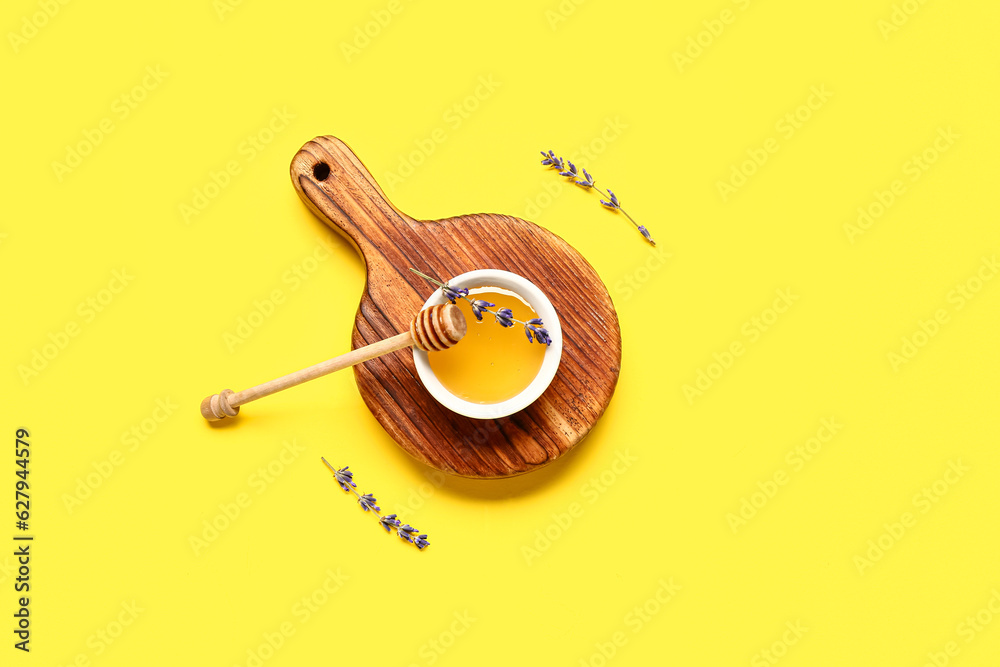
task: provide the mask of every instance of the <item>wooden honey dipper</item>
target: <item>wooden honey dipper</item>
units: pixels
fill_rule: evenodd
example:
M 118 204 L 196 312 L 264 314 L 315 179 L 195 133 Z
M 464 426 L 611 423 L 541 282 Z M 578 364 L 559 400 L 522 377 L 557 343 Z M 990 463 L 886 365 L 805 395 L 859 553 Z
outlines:
M 238 416 L 240 406 L 285 389 L 412 345 L 425 352 L 445 350 L 453 346 L 466 334 L 467 324 L 464 316 L 458 307 L 452 304 L 430 306 L 416 314 L 408 331 L 354 350 L 339 356 L 239 392 L 228 389 L 205 398 L 200 405 L 201 414 L 210 422 Z

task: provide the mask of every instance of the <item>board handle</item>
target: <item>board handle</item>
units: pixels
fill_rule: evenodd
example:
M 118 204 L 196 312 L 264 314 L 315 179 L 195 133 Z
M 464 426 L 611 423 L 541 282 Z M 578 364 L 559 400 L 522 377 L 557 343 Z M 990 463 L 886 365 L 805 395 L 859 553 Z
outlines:
M 366 250 L 385 245 L 392 235 L 392 228 L 404 234 L 411 228 L 413 220 L 392 205 L 371 174 L 347 145 L 335 136 L 318 136 L 305 144 L 292 159 L 290 173 L 294 186 L 300 197 L 316 215 L 347 237 L 364 256 Z

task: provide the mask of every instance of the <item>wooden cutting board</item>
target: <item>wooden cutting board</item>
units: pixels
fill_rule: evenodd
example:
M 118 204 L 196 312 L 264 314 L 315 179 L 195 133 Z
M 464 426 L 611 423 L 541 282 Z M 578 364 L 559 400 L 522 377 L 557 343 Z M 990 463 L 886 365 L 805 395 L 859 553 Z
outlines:
M 547 390 L 529 407 L 508 417 L 492 420 L 478 420 L 455 414 L 437 403 L 419 381 L 410 350 L 399 351 L 354 366 L 355 378 L 364 402 L 391 437 L 413 457 L 437 469 L 466 477 L 495 478 L 517 475 L 537 469 L 566 453 L 586 436 L 607 407 L 618 380 L 621 355 L 620 331 L 615 309 L 605 286 L 588 262 L 560 237 L 528 221 L 499 214 L 464 215 L 440 220 L 418 221 L 395 208 L 351 149 L 336 137 L 320 136 L 304 145 L 293 158 L 290 170 L 293 184 L 303 201 L 322 220 L 351 241 L 366 263 L 367 281 L 356 316 L 351 345 L 354 349 L 405 331 L 435 287 L 408 270 L 410 266 L 445 281 L 469 270 L 493 268 L 511 271 L 532 280 L 549 298 L 561 319 L 564 346 L 559 370 Z

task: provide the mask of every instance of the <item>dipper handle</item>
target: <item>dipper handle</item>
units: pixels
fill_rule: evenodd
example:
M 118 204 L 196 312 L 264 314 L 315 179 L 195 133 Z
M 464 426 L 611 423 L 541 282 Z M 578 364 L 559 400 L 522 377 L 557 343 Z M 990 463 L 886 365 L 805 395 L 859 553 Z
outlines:
M 200 407 L 201 414 L 210 422 L 238 416 L 240 406 L 285 389 L 412 345 L 423 351 L 442 351 L 455 345 L 467 332 L 467 323 L 460 309 L 452 303 L 430 307 L 420 311 L 414 318 L 408 331 L 354 350 L 339 356 L 239 392 L 228 389 L 204 399 Z

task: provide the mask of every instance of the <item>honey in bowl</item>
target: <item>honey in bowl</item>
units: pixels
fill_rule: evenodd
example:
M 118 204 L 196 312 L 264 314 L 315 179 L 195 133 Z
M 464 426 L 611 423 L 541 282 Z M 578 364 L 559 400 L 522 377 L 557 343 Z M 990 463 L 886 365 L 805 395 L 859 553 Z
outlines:
M 466 401 L 484 404 L 499 403 L 520 394 L 534 379 L 541 367 L 546 348 L 543 344 L 529 341 L 522 325 L 516 323 L 511 327 L 502 327 L 491 313 L 483 313 L 483 321 L 477 321 L 469 302 L 458 298 L 456 303 L 464 315 L 468 326 L 466 335 L 453 347 L 442 352 L 433 351 L 428 353 L 428 360 L 433 373 L 447 390 Z M 494 303 L 493 312 L 503 308 L 510 308 L 515 318 L 524 322 L 538 316 L 531 306 L 514 292 L 496 287 L 470 288 L 469 297 Z

